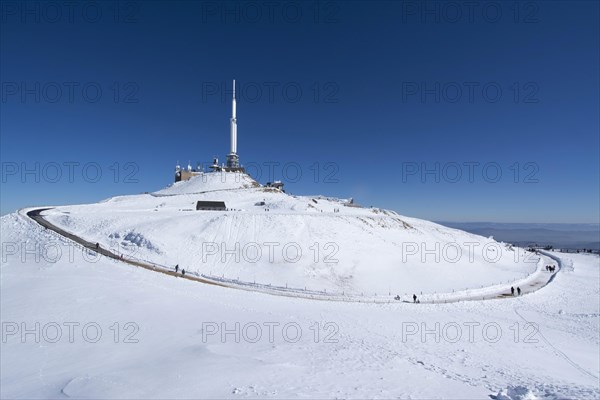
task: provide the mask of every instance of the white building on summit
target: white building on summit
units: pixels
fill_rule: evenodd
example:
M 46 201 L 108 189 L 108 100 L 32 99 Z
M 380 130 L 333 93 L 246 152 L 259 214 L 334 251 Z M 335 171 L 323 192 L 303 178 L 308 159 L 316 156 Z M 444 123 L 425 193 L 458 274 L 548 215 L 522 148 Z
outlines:
M 237 134 L 236 99 L 235 95 L 236 87 L 235 78 L 233 84 L 232 113 L 230 121 L 230 151 L 227 157 L 225 165 L 219 165 L 217 156 L 214 158 L 212 164 L 208 168 L 213 171 L 240 172 L 246 172 L 239 162 L 239 157 L 237 153 Z M 182 169 L 178 162 L 175 169 L 175 182 L 187 180 L 194 176 L 202 173 L 204 169 L 199 166 L 194 170 L 189 164 L 187 169 Z

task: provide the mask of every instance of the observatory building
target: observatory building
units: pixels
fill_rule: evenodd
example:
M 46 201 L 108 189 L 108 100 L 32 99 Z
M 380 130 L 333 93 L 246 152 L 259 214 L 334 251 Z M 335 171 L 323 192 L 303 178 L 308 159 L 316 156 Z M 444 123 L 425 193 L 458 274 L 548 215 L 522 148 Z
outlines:
M 226 164 L 219 165 L 218 157 L 213 158 L 213 163 L 208 168 L 212 171 L 239 172 L 246 172 L 239 162 L 239 157 L 237 153 L 237 129 L 236 106 L 236 99 L 235 95 L 236 87 L 235 80 L 233 80 L 232 115 L 230 121 L 230 151 L 226 158 Z M 186 169 L 182 169 L 178 162 L 175 169 L 175 182 L 187 180 L 196 175 L 203 173 L 203 168 L 198 165 L 194 170 L 189 162 Z

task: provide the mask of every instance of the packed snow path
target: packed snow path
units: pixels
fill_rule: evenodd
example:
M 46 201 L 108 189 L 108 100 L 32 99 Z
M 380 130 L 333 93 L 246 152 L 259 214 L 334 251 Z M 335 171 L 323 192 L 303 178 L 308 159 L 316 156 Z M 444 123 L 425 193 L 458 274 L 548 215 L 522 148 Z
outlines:
M 405 294 L 398 300 L 394 299 L 395 294 L 380 297 L 348 295 L 274 286 L 264 284 L 190 273 L 183 274 L 176 272 L 173 268 L 127 257 L 112 252 L 82 238 L 64 230 L 44 219 L 41 213 L 52 208 L 40 208 L 26 211 L 26 215 L 45 228 L 49 229 L 89 250 L 112 259 L 149 270 L 206 284 L 289 297 L 298 297 L 319 300 L 374 303 L 391 303 L 395 302 L 412 303 L 412 295 Z M 508 298 L 516 296 L 517 287 L 521 288 L 521 295 L 523 295 L 537 291 L 552 281 L 555 275 L 561 268 L 560 259 L 545 252 L 541 252 L 536 270 L 525 278 L 504 284 L 445 293 L 426 294 L 421 293 L 417 294 L 418 303 L 449 303 L 463 301 L 484 300 Z M 557 267 L 553 273 L 545 271 L 545 265 L 553 265 Z M 515 295 L 511 294 L 511 287 L 515 287 Z
M 123 257 L 101 247 L 96 247 L 96 244 L 85 240 L 62 229 L 50 223 L 42 217 L 41 212 L 42 212 L 51 208 L 44 208 L 40 209 L 37 209 L 27 212 L 27 215 L 43 227 L 49 229 L 74 242 L 79 244 L 87 249 L 107 257 L 113 259 L 139 267 L 169 275 L 183 278 L 207 284 L 222 286 L 226 286 L 215 282 L 189 275 L 184 275 L 158 266 L 154 264 L 144 262 Z

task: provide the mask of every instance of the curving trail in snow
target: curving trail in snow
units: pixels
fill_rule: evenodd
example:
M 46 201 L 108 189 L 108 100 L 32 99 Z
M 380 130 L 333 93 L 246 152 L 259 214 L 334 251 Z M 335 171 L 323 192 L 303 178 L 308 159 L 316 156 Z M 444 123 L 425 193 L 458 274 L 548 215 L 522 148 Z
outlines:
M 242 289 L 301 297 L 320 296 L 326 300 L 390 302 L 397 294 L 412 302 L 411 294 L 416 293 L 421 301 L 454 301 L 469 297 L 478 298 L 500 295 L 514 283 L 536 272 L 539 256 L 519 247 L 424 220 L 401 215 L 394 211 L 355 204 L 352 199 L 343 199 L 319 195 L 301 196 L 262 186 L 247 175 L 207 173 L 172 185 L 154 193 L 113 197 L 97 203 L 55 207 L 42 213 L 46 221 L 70 233 L 118 254 L 136 256 L 134 260 L 163 267 L 168 270 L 178 263 L 191 275 Z M 227 205 L 224 211 L 196 210 L 197 201 L 222 201 Z M 526 282 L 520 282 L 525 290 Z
M 89 250 L 112 259 L 149 270 L 206 284 L 219 286 L 280 296 L 303 298 L 316 300 L 350 302 L 375 303 L 412 303 L 412 298 L 404 296 L 397 300 L 393 300 L 393 295 L 383 296 L 368 296 L 346 295 L 342 293 L 331 293 L 295 288 L 281 287 L 252 282 L 248 282 L 189 272 L 185 275 L 175 272 L 173 268 L 117 254 L 101 247 L 97 249 L 95 243 L 90 242 L 51 223 L 42 216 L 42 212 L 53 208 L 47 207 L 19 211 L 20 215 L 25 215 L 43 227 L 52 231 L 64 237 Z M 500 299 L 514 297 L 511 293 L 511 286 L 515 288 L 521 287 L 521 295 L 525 295 L 539 290 L 551 282 L 561 268 L 560 259 L 545 252 L 541 252 L 536 271 L 522 279 L 498 285 L 464 290 L 448 293 L 418 294 L 418 303 L 429 304 L 451 303 L 463 301 L 470 301 Z M 550 264 L 557 267 L 556 271 L 552 273 L 545 271 L 545 266 Z
M 96 244 L 85 240 L 58 227 L 45 220 L 41 214 L 44 210 L 48 210 L 51 208 L 41 208 L 32 210 L 26 212 L 26 215 L 43 227 L 49 229 L 62 236 L 89 250 L 112 259 L 149 270 L 165 274 L 212 285 L 226 286 L 215 282 L 189 275 L 182 275 L 172 270 L 169 270 L 165 267 L 150 263 L 123 257 L 101 247 L 96 249 Z
M 504 301 L 459 301 L 447 304 L 423 304 L 419 306 L 391 300 L 391 305 L 336 301 L 305 301 L 292 293 L 285 296 L 269 296 L 249 290 L 229 290 L 219 286 L 194 284 L 192 280 L 165 279 L 164 275 L 152 274 L 113 258 L 106 258 L 26 216 L 31 208 L 2 218 L 2 242 L 9 244 L 1 267 L 2 323 L 16 328 L 1 345 L 2 378 L 0 386 L 2 398 L 244 398 L 297 398 L 299 393 L 308 398 L 443 398 L 515 400 L 529 399 L 600 398 L 598 348 L 600 260 L 597 255 L 554 253 L 541 255 L 560 258 L 561 274 L 541 273 L 547 280 L 545 290 Z M 93 248 L 101 236 L 88 235 L 51 219 L 56 210 L 37 213 L 64 230 L 86 239 Z M 82 327 L 96 323 L 104 332 L 99 341 L 91 344 Z M 54 344 L 52 328 L 62 326 L 62 338 Z M 250 327 L 263 327 L 257 342 Z M 284 336 L 285 327 L 298 326 L 298 340 L 293 328 Z M 39 340 L 26 330 L 30 333 L 39 322 Z M 227 230 L 227 222 L 220 221 L 215 229 Z M 232 332 L 239 323 L 239 338 L 224 331 Z M 218 327 L 219 331 L 208 335 L 208 326 Z M 61 249 L 63 257 L 56 257 L 53 249 Z M 66 329 L 76 322 L 73 336 Z

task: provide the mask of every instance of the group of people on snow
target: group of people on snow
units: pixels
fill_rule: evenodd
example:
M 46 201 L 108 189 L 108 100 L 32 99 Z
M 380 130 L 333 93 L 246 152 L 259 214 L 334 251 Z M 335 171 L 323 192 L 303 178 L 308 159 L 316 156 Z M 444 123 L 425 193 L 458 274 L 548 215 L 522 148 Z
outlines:
M 546 271 L 550 272 L 554 272 L 556 267 L 555 265 L 547 265 L 546 266 L 545 265 Z
M 520 296 L 521 295 L 521 291 L 520 287 L 517 287 L 517 296 Z M 515 292 L 515 288 L 511 286 L 511 293 L 514 297 Z
M 416 294 L 413 294 L 413 302 L 416 303 L 420 303 L 420 301 L 418 301 Z M 396 300 L 401 300 L 401 297 L 398 295 L 397 295 L 393 298 Z
M 96 250 L 100 249 L 100 245 L 97 241 L 97 243 L 95 243 L 95 248 Z M 175 267 L 175 272 L 178 273 L 179 271 L 179 267 L 178 263 Z M 185 269 L 182 269 L 181 272 L 182 276 L 185 276 Z M 122 260 L 123 259 L 123 255 L 121 254 L 119 258 Z

